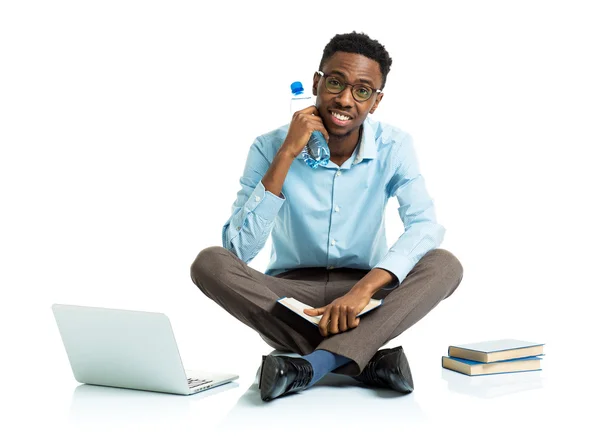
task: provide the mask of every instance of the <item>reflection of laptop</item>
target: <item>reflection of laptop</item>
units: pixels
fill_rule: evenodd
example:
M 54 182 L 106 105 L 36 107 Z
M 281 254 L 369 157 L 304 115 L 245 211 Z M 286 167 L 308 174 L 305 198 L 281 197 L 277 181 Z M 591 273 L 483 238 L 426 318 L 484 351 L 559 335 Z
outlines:
M 201 372 L 184 370 L 170 322 L 165 314 L 156 313 L 55 304 L 52 308 L 76 380 L 82 383 L 106 386 L 189 395 L 238 379 L 239 375 Z

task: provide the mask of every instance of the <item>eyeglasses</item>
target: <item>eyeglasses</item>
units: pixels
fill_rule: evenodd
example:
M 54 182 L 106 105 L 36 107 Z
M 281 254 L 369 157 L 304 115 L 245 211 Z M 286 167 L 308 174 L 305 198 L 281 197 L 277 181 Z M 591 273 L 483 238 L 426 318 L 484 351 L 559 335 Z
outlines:
M 320 71 L 316 72 L 325 79 L 325 86 L 328 91 L 334 94 L 338 94 L 345 90 L 347 86 L 351 86 L 352 96 L 358 102 L 362 102 L 367 101 L 374 93 L 381 93 L 383 90 L 375 90 L 369 86 L 362 84 L 350 84 L 345 82 L 345 81 L 334 75 L 327 75 Z

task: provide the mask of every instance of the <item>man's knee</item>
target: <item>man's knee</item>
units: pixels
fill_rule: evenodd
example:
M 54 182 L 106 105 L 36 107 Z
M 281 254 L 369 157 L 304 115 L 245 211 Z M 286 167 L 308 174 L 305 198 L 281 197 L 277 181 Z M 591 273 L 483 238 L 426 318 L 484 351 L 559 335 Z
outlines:
M 461 263 L 456 256 L 447 250 L 443 249 L 434 249 L 429 253 L 434 253 L 436 257 L 436 260 L 441 269 L 445 269 L 455 275 L 460 279 L 462 278 L 463 274 L 463 267 Z
M 197 286 L 200 281 L 205 281 L 210 278 L 211 279 L 219 278 L 219 272 L 224 269 L 223 260 L 227 255 L 228 251 L 224 248 L 219 246 L 212 246 L 202 250 L 198 255 L 192 264 L 190 270 L 190 274 L 192 279 Z
M 438 248 L 430 251 L 426 255 L 428 259 L 432 260 L 435 271 L 435 273 L 449 283 L 449 291 L 446 297 L 450 296 L 456 289 L 462 280 L 463 276 L 463 266 L 456 256 L 447 250 Z

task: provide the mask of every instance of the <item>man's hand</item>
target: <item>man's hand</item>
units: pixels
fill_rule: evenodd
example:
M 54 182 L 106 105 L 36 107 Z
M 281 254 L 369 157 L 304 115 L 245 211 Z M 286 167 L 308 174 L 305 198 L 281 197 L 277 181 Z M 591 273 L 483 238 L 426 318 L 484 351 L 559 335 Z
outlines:
M 329 139 L 329 135 L 323 124 L 323 122 L 315 106 L 310 106 L 305 109 L 295 112 L 292 117 L 286 138 L 280 149 L 285 152 L 289 153 L 293 158 L 297 157 L 308 143 L 310 137 L 314 131 L 320 131 L 328 143 Z
M 334 300 L 331 304 L 323 307 L 312 309 L 305 309 L 304 313 L 310 316 L 314 316 L 323 315 L 318 325 L 321 335 L 325 337 L 331 335 L 346 331 L 359 325 L 360 319 L 356 317 L 364 308 L 369 302 L 373 293 L 355 285 L 347 294 Z

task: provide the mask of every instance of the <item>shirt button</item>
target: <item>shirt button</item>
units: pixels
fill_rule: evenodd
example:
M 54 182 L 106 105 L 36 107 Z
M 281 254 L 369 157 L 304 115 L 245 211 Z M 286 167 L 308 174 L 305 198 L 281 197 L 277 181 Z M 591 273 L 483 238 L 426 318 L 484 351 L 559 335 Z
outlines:
M 331 243 L 332 246 L 335 246 L 336 245 L 336 241 L 334 240 L 332 240 Z
M 336 174 L 336 176 L 340 176 L 341 175 L 341 171 L 338 171 Z
M 334 207 L 335 212 L 339 212 L 340 209 L 339 206 L 335 206 L 335 209 Z
M 255 196 L 255 201 L 258 202 L 260 201 L 260 197 L 259 196 Z
M 239 231 L 241 230 L 241 227 L 237 227 L 236 230 Z

